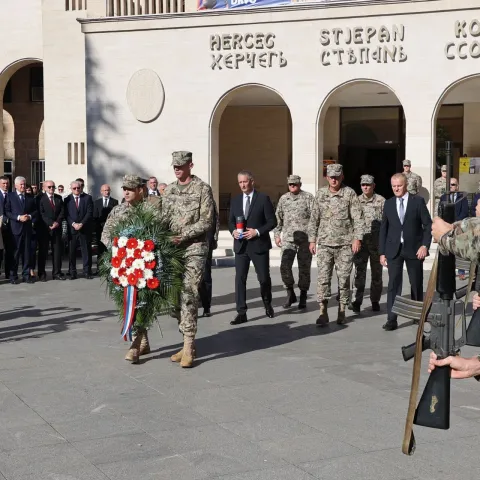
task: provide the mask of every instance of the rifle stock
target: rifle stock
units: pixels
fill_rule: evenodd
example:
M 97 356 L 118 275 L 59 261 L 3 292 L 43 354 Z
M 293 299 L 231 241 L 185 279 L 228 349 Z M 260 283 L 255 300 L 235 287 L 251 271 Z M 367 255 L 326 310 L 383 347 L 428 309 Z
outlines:
M 480 347 L 480 308 L 474 311 L 469 324 L 466 331 L 466 344 L 470 346 Z M 478 292 L 480 291 L 480 276 L 477 268 L 475 286 L 475 291 Z

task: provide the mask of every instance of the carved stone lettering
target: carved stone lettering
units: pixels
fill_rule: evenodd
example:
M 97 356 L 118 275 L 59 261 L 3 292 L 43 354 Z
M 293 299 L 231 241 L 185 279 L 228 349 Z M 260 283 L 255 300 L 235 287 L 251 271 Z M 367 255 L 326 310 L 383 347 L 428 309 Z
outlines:
M 461 59 L 459 60 L 475 59 L 475 60 L 480 58 L 480 44 L 477 38 L 480 37 L 480 19 L 472 19 L 470 20 L 458 20 L 454 22 L 454 32 L 455 38 L 463 40 L 458 42 L 453 41 L 447 42 L 444 48 L 444 56 L 449 60 Z

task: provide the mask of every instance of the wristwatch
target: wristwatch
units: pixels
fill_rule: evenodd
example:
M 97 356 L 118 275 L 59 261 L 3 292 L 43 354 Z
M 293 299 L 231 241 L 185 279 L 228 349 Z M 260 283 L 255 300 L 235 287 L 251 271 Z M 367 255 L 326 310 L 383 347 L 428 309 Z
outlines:
M 476 375 L 476 376 L 473 377 L 478 381 L 480 381 L 480 375 Z M 478 356 L 477 354 L 477 359 L 480 363 L 480 354 Z

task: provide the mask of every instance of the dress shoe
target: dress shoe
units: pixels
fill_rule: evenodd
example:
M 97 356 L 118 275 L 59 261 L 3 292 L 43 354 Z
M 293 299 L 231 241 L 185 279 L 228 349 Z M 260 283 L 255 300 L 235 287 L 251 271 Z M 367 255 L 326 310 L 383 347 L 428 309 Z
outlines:
M 380 307 L 379 302 L 372 302 L 372 311 L 380 311 Z
M 397 321 L 387 321 L 382 327 L 384 330 L 388 331 L 392 331 L 397 329 L 398 328 L 398 324 Z
M 28 283 L 29 284 L 34 284 L 35 282 L 35 277 L 29 276 L 24 278 L 24 282 Z
M 9 280 L 11 284 L 16 285 L 18 285 L 20 283 L 18 278 L 12 278 Z
M 289 287 L 288 289 L 287 287 L 287 297 L 285 302 L 283 306 L 284 309 L 288 308 L 293 304 L 297 302 L 297 298 L 295 293 L 293 287 Z
M 242 324 L 247 322 L 247 315 L 245 314 L 237 314 L 237 315 L 234 320 L 233 320 L 229 323 L 232 325 L 237 325 Z
M 266 305 L 265 308 L 265 313 L 268 318 L 274 318 L 274 311 L 272 306 L 270 305 Z
M 41 282 L 45 282 L 47 281 L 46 274 L 42 274 L 40 275 L 39 276 L 39 281 Z
M 211 317 L 212 313 L 211 315 L 210 308 L 204 308 L 203 313 L 201 316 L 202 317 Z
M 63 281 L 67 279 L 66 278 L 65 275 L 61 274 L 57 274 L 59 275 L 53 275 L 53 279 L 55 280 L 59 280 Z
M 72 280 L 76 280 L 78 277 L 77 273 L 72 273 L 71 275 L 70 273 L 69 279 Z
M 350 303 L 349 308 L 350 309 L 355 313 L 360 313 L 360 308 L 361 304 L 359 302 L 355 301 Z
M 90 272 L 86 272 L 88 273 L 84 273 L 84 278 L 87 279 L 93 279 L 94 277 L 92 273 Z

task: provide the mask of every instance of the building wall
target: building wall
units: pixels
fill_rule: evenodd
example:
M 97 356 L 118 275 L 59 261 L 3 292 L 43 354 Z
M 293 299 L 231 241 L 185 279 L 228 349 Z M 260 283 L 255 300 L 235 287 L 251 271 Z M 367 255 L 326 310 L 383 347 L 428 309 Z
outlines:
M 242 170 L 250 170 L 254 175 L 257 188 L 270 196 L 272 201 L 276 201 L 279 193 L 287 192 L 287 178 L 289 171 L 291 127 L 290 122 L 290 115 L 287 107 L 275 106 L 235 106 L 226 108 L 222 116 L 220 124 L 220 144 L 219 193 L 230 193 L 235 196 L 239 191 L 237 180 L 237 173 Z

